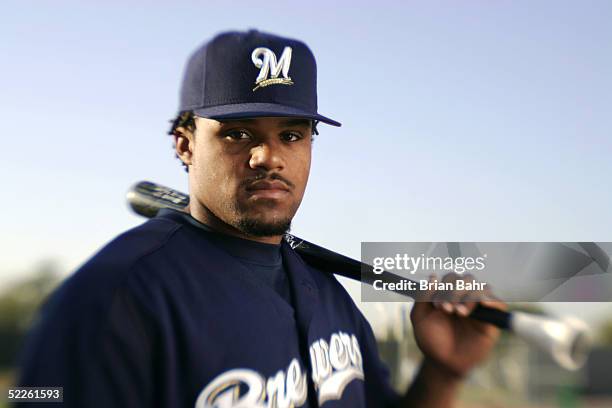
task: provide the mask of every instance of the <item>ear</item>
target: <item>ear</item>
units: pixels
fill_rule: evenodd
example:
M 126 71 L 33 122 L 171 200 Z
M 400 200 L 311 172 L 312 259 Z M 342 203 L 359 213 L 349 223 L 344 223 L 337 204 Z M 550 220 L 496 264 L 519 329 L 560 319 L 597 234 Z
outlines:
M 194 140 L 194 133 L 188 130 L 183 127 L 179 127 L 175 129 L 173 134 L 175 141 L 175 149 L 176 153 L 179 158 L 185 165 L 189 166 L 193 164 Z

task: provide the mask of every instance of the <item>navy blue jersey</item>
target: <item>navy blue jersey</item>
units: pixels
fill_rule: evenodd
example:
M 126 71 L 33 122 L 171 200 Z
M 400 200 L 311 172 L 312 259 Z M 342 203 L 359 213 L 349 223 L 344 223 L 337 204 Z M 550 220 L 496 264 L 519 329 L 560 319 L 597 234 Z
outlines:
M 293 406 L 358 407 L 388 407 L 398 398 L 389 386 L 387 369 L 379 358 L 372 330 L 349 296 L 333 275 L 309 267 L 285 242 L 281 247 L 282 260 L 289 281 L 291 305 L 277 290 L 256 277 L 248 266 L 222 248 L 190 216 L 175 212 L 166 212 L 121 235 L 105 247 L 62 285 L 43 307 L 28 340 L 22 360 L 19 384 L 23 386 L 63 386 L 65 407 L 289 407 Z

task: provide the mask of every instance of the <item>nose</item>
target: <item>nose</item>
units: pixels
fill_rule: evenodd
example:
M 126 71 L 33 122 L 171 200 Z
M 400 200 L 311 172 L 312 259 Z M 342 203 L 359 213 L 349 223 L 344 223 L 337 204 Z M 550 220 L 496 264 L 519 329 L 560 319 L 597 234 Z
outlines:
M 284 169 L 284 161 L 279 150 L 279 148 L 269 143 L 262 143 L 251 148 L 250 155 L 249 166 L 253 169 L 264 169 L 268 171 L 274 170 L 278 171 Z

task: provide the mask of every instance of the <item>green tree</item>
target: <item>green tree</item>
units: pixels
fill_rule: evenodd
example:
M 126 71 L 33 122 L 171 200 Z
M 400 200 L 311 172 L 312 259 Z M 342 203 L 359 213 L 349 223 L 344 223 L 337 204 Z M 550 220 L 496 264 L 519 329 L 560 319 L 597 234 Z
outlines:
M 599 337 L 603 344 L 612 346 L 612 320 L 609 320 L 603 324 L 599 330 Z
M 0 371 L 12 368 L 25 336 L 39 307 L 44 300 L 60 281 L 57 264 L 51 261 L 42 261 L 35 269 L 33 274 L 28 274 L 28 278 L 17 282 L 4 289 L 0 296 Z

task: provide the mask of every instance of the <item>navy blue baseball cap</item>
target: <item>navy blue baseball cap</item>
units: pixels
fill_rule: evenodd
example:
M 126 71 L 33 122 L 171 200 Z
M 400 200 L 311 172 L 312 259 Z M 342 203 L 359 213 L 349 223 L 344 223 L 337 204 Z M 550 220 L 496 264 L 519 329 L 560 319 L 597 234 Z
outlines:
M 340 123 L 317 113 L 316 62 L 313 54 L 303 42 L 253 30 L 246 32 L 231 32 L 221 33 L 197 49 L 188 60 L 181 88 L 179 112 L 193 111 L 195 115 L 211 119 L 222 120 L 261 117 L 296 117 L 316 120 L 339 127 Z

